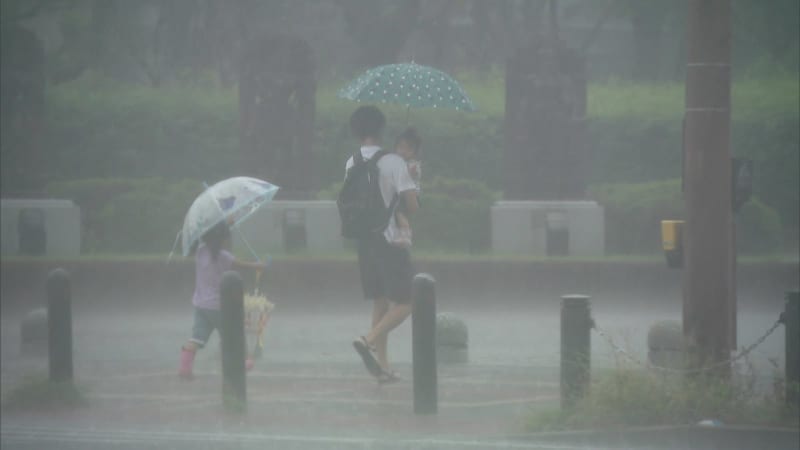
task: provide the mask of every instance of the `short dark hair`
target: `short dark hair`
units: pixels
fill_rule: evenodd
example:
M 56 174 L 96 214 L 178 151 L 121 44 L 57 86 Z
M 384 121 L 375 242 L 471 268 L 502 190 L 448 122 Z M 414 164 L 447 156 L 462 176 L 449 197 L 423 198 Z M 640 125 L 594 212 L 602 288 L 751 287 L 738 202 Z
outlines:
M 397 137 L 396 142 L 404 141 L 413 147 L 416 153 L 419 154 L 421 146 L 421 139 L 415 128 L 411 127 L 408 127 Z
M 386 124 L 386 120 L 384 114 L 375 105 L 366 105 L 360 107 L 354 111 L 350 118 L 350 127 L 353 134 L 360 139 L 364 139 L 369 137 L 376 138 L 380 137 Z
M 222 245 L 225 240 L 231 236 L 230 229 L 225 221 L 221 221 L 205 233 L 202 237 L 202 239 L 208 247 L 211 252 L 212 260 L 216 261 L 219 254 L 222 248 Z

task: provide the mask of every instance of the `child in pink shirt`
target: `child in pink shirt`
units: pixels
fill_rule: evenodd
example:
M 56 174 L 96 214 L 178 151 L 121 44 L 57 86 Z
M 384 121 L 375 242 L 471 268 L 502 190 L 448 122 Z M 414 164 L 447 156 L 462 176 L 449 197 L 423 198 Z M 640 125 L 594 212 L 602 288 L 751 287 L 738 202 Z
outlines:
M 246 269 L 263 270 L 266 266 L 261 263 L 247 262 L 238 260 L 228 249 L 230 245 L 230 231 L 226 223 L 222 222 L 204 234 L 202 240 L 195 252 L 195 269 L 196 273 L 195 288 L 192 302 L 194 307 L 194 323 L 191 338 L 182 346 L 179 374 L 180 378 L 189 379 L 193 377 L 192 370 L 194 358 L 197 350 L 204 347 L 213 331 L 220 327 L 220 283 L 223 275 L 226 271 L 236 269 Z M 252 368 L 252 361 L 246 361 L 248 369 Z

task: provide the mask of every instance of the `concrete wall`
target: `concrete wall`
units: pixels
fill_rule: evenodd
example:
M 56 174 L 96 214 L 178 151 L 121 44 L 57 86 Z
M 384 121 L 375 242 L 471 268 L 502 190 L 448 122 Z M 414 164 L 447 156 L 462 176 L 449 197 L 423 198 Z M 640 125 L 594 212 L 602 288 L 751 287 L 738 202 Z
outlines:
M 340 220 L 335 202 L 331 201 L 274 201 L 265 205 L 256 212 L 240 226 L 243 235 L 252 247 L 261 251 L 281 252 L 286 250 L 286 239 L 292 225 L 301 228 L 306 240 L 305 250 L 320 252 L 333 251 L 341 251 L 344 247 L 344 241 L 340 234 Z M 239 235 L 234 238 L 234 249 L 239 250 L 247 250 Z
M 604 212 L 602 207 L 591 201 L 500 201 L 491 207 L 491 233 L 492 251 L 503 254 L 524 254 L 540 256 L 547 256 L 548 240 L 552 238 L 554 229 L 565 227 L 568 234 L 567 254 L 575 256 L 602 256 L 604 252 Z
M 1 199 L 0 204 L 0 254 L 6 256 L 19 254 L 20 237 L 19 232 L 19 220 L 20 212 L 27 209 L 40 210 L 44 215 L 46 242 L 45 255 L 52 256 L 76 256 L 80 254 L 81 240 L 81 227 L 80 208 L 70 200 L 46 199 Z

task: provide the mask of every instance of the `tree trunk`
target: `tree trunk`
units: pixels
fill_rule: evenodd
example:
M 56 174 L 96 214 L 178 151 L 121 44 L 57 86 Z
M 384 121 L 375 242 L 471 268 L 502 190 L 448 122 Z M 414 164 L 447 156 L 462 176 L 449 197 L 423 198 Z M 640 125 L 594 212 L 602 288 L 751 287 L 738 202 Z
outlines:
M 658 79 L 660 72 L 660 58 L 663 30 L 666 14 L 659 8 L 655 8 L 647 1 L 632 0 L 631 5 L 631 23 L 633 30 L 633 37 L 634 53 L 632 75 L 635 80 L 650 81 Z

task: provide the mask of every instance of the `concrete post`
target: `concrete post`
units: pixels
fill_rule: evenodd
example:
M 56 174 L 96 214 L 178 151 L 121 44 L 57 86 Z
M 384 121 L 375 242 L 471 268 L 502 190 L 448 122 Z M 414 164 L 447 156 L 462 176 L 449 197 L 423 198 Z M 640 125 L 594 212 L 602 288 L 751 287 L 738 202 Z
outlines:
M 730 125 L 730 86 L 731 0 L 690 0 L 687 4 L 687 53 L 684 144 L 684 197 L 686 209 L 683 321 L 684 334 L 691 353 L 691 364 L 694 369 L 716 364 L 715 374 L 724 378 L 730 377 L 730 366 L 722 364 L 730 358 L 732 275 L 732 223 Z
M 71 287 L 69 273 L 60 267 L 48 273 L 46 284 L 48 310 L 47 314 L 48 332 L 48 346 L 49 378 L 51 382 L 69 382 L 73 380 L 72 316 L 71 311 Z
M 224 405 L 227 410 L 235 412 L 244 412 L 246 408 L 246 384 L 245 361 L 246 356 L 244 326 L 244 295 L 242 278 L 237 272 L 229 271 L 224 274 L 220 284 L 221 306 L 221 327 L 220 332 L 221 338 L 223 387 L 222 392 Z
M 561 351 L 560 374 L 561 408 L 566 409 L 571 408 L 588 393 L 590 377 L 590 333 L 592 326 L 589 297 L 582 295 L 566 295 L 561 297 Z
M 436 345 L 436 317 L 435 280 L 429 274 L 417 274 L 413 281 L 413 299 L 414 303 L 412 317 L 413 384 L 414 398 L 414 414 L 437 414 L 438 408 Z

